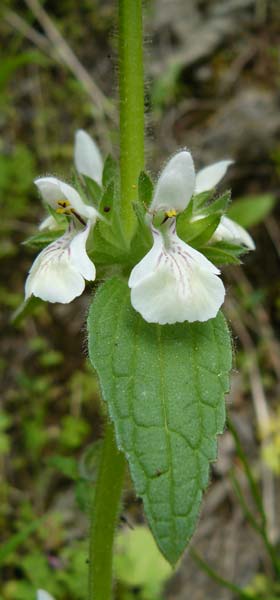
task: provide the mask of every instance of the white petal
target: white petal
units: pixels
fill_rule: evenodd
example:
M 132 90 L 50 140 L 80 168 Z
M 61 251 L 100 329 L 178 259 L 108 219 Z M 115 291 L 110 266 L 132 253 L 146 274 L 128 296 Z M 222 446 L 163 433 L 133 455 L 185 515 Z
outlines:
M 71 266 L 68 261 L 64 259 L 44 270 L 40 269 L 34 276 L 31 270 L 26 282 L 26 298 L 30 297 L 31 294 L 44 300 L 53 303 L 69 303 L 76 297 L 81 295 L 85 286 L 85 282 L 82 276 Z
M 53 216 L 52 217 L 51 215 L 47 217 L 40 223 L 39 228 L 40 231 L 45 229 L 49 229 L 52 230 L 57 228 L 57 223 Z
M 41 178 L 37 178 L 34 182 L 42 196 L 43 200 L 53 208 L 56 209 L 58 201 L 66 199 L 66 197 L 62 194 L 60 186 L 61 181 L 54 177 L 43 177 Z
M 37 596 L 36 600 L 56 600 L 46 591 L 38 588 L 36 596 L 37 594 Z
M 198 172 L 196 176 L 195 189 L 195 195 L 203 192 L 212 190 L 219 183 L 226 173 L 229 166 L 235 161 L 229 160 L 224 160 L 215 163 L 209 166 L 204 168 Z
M 147 277 L 147 273 L 155 271 L 157 266 L 159 256 L 162 249 L 162 238 L 160 234 L 157 230 L 153 229 L 152 230 L 154 241 L 153 246 L 151 249 L 137 265 L 136 264 L 131 273 L 129 278 L 128 285 L 132 288 L 138 284 Z
M 99 150 L 93 139 L 83 130 L 78 130 L 75 135 L 74 161 L 76 168 L 80 173 L 85 175 L 96 181 L 100 185 L 102 181 L 103 161 Z
M 255 245 L 254 241 L 248 232 L 242 226 L 238 224 L 234 221 L 227 217 L 222 216 L 220 223 L 218 226 L 211 239 L 211 241 L 226 241 L 235 244 L 240 244 L 246 246 L 250 250 L 254 250 L 256 246 Z
M 151 250 L 133 270 L 129 280 L 129 287 L 131 287 L 131 301 L 133 306 L 143 317 L 146 321 L 163 324 L 187 321 L 205 321 L 215 317 L 224 300 L 225 290 L 219 275 L 219 270 L 200 253 L 180 240 L 173 229 L 169 239 L 170 245 L 168 249 L 162 238 L 157 237 Z
M 71 262 L 77 269 L 86 280 L 91 281 L 95 280 L 96 272 L 95 266 L 89 258 L 86 252 L 86 243 L 89 233 L 90 229 L 90 225 L 88 225 L 85 230 L 77 234 L 73 239 L 70 245 Z
M 88 231 L 76 234 L 70 228 L 64 235 L 44 249 L 37 257 L 32 266 L 25 285 L 25 294 L 27 298 L 33 295 L 49 302 L 69 303 L 83 292 L 85 285 L 85 278 L 94 280 L 95 276 L 95 268 L 87 256 L 85 247 Z
M 178 212 L 182 212 L 188 204 L 193 194 L 195 183 L 195 173 L 193 161 L 190 153 L 186 151 L 181 151 L 171 158 L 163 170 L 157 182 L 151 206 L 151 210 L 169 210 L 173 209 Z
M 68 184 L 54 177 L 43 177 L 35 180 L 35 183 L 39 190 L 42 196 L 44 201 L 56 210 L 58 206 L 58 202 L 62 200 L 67 200 L 70 204 L 69 208 L 73 208 L 79 215 L 87 220 L 90 219 L 94 224 L 98 216 L 98 213 L 95 208 L 85 204 L 77 190 Z

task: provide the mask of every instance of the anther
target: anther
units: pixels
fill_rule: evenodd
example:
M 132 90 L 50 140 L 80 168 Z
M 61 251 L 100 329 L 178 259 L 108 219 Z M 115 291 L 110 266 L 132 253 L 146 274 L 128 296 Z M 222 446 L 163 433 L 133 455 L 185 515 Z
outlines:
M 165 212 L 166 217 L 170 218 L 175 217 L 176 217 L 177 213 L 177 211 L 173 209 L 170 210 Z

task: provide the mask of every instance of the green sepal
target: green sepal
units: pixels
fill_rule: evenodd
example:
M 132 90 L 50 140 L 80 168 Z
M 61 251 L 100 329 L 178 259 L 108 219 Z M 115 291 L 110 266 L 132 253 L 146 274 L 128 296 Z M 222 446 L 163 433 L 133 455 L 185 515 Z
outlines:
M 220 216 L 215 214 L 207 216 L 196 221 L 191 222 L 184 219 L 183 215 L 178 217 L 177 222 L 177 232 L 180 238 L 187 243 L 191 243 L 192 246 L 198 247 L 204 244 L 209 241 L 219 224 L 220 220 Z
M 110 245 L 112 249 L 124 250 L 125 244 L 121 227 L 120 216 L 119 193 L 119 183 L 117 178 L 116 178 L 110 182 L 108 186 L 104 191 L 98 208 L 99 213 L 104 217 L 104 220 L 99 220 L 96 227 L 102 239 Z M 114 263 L 116 250 L 113 250 L 113 253 L 111 257 L 111 262 Z M 97 249 L 97 242 L 95 234 L 94 237 L 95 244 L 94 245 L 95 249 Z M 100 249 L 103 253 L 103 248 Z
M 128 261 L 127 250 L 118 247 L 114 244 L 112 244 L 103 237 L 103 230 L 100 231 L 100 221 L 96 226 L 94 230 L 93 242 L 90 247 L 88 254 L 90 258 L 96 266 L 102 266 L 111 267 L 113 273 L 120 271 L 120 265 L 126 264 Z
M 103 172 L 102 177 L 102 184 L 105 189 L 108 186 L 110 182 L 116 178 L 118 171 L 118 167 L 117 163 L 113 157 L 109 154 L 106 158 L 104 164 Z
M 194 213 L 194 198 L 193 196 L 185 209 L 180 215 L 180 216 L 183 220 L 187 221 L 191 220 L 192 217 Z
M 102 194 L 98 208 L 99 213 L 104 216 L 107 222 L 111 222 L 113 217 L 115 194 L 115 182 L 111 181 L 106 188 Z
M 139 225 L 139 228 L 137 232 L 135 237 L 143 237 L 143 245 L 146 249 L 151 247 L 152 243 L 152 237 L 151 230 L 147 223 L 146 219 L 147 213 L 143 204 L 139 202 L 133 204 L 133 208 L 137 217 Z M 134 249 L 135 240 L 134 238 L 131 245 L 132 249 Z
M 200 251 L 212 262 L 217 265 L 228 264 L 233 264 L 237 265 L 241 262 L 239 257 L 247 253 L 248 249 L 243 246 L 228 243 L 228 242 L 221 241 L 210 245 L 200 247 Z
M 29 247 L 41 250 L 51 243 L 64 234 L 65 230 L 65 226 L 63 229 L 61 228 L 53 230 L 45 230 L 38 233 L 26 239 L 22 244 Z
M 211 198 L 213 195 L 213 190 L 204 192 L 201 193 L 193 196 L 193 209 L 194 213 L 201 212 L 202 212 L 202 209 Z
M 220 215 L 220 216 L 226 212 L 228 208 L 229 204 L 231 200 L 231 191 L 227 191 L 215 200 L 205 205 L 201 211 L 201 207 L 198 212 L 197 210 L 196 213 L 197 214 L 201 213 L 205 216 L 214 215 L 212 214 Z
M 220 312 L 216 318 L 203 323 L 186 323 L 162 326 L 147 323 L 131 306 L 129 289 L 126 282 L 115 278 L 108 281 L 98 289 L 89 312 L 88 323 L 89 354 L 91 362 L 99 377 L 103 398 L 107 402 L 110 416 L 114 423 L 118 445 L 126 454 L 137 495 L 143 499 L 145 511 L 150 527 L 160 549 L 170 563 L 175 564 L 185 548 L 194 530 L 199 512 L 203 489 L 207 488 L 210 462 L 216 459 L 216 436 L 223 431 L 225 419 L 224 394 L 229 390 L 229 371 L 231 367 L 231 340 L 224 317 Z
M 139 201 L 143 206 L 146 210 L 148 210 L 147 209 L 151 203 L 153 194 L 153 183 L 151 179 L 148 174 L 144 171 L 141 171 L 138 180 L 138 197 Z
M 96 208 L 97 208 L 102 196 L 102 189 L 98 183 L 96 181 L 85 175 L 83 175 L 83 177 L 87 194 L 87 198 L 89 199 L 91 204 Z

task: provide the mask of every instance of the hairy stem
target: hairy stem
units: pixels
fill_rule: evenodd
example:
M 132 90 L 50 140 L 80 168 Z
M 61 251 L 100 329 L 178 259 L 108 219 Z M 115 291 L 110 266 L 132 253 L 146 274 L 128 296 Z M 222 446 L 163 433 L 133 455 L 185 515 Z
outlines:
M 123 232 L 129 246 L 136 227 L 136 219 L 133 208 L 133 201 L 137 200 L 138 177 L 144 165 L 144 94 L 143 61 L 142 4 L 142 0 L 118 0 L 119 12 L 119 84 L 120 106 L 120 165 L 121 187 L 121 215 Z M 111 600 L 113 579 L 112 574 L 114 533 L 119 512 L 120 500 L 125 470 L 125 457 L 118 451 L 115 440 L 113 425 L 107 424 L 102 454 L 91 517 L 89 564 L 89 600 Z
M 130 242 L 136 227 L 136 219 L 132 204 L 137 198 L 137 187 L 139 175 L 144 166 L 144 89 L 143 66 L 142 2 L 142 0 L 119 0 L 119 85 L 120 107 L 120 163 L 121 185 L 121 214 L 123 229 L 126 239 Z
M 125 460 L 124 456 L 117 448 L 115 438 L 113 425 L 109 422 L 106 428 L 102 451 L 101 459 L 91 514 L 91 519 L 89 553 L 89 600 L 111 600 L 113 579 L 112 574 L 113 550 L 114 535 L 120 508 L 120 501 L 125 470 Z

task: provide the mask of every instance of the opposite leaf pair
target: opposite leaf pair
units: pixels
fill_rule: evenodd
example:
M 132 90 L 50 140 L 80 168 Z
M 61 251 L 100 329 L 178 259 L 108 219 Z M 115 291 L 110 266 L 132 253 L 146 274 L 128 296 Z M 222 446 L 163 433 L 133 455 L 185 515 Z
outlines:
M 220 271 L 202 254 L 182 241 L 176 234 L 176 216 L 185 210 L 193 196 L 213 189 L 225 174 L 232 161 L 221 161 L 203 169 L 196 176 L 191 154 L 184 149 L 173 156 L 163 170 L 156 185 L 152 201 L 147 213 L 146 219 L 153 236 L 153 247 L 143 259 L 133 268 L 128 283 L 131 290 L 131 303 L 146 321 L 163 324 L 187 321 L 204 321 L 215 317 L 224 299 L 225 291 L 223 284 L 219 277 Z M 56 213 L 66 215 L 71 220 L 66 233 L 44 249 L 34 262 L 26 283 L 26 298 L 33 294 L 47 301 L 67 303 L 82 293 L 85 286 L 85 280 L 95 280 L 95 267 L 86 254 L 86 244 L 89 233 L 100 216 L 96 209 L 86 204 L 76 190 L 71 186 L 53 177 L 38 178 L 35 183 L 41 192 L 43 199 Z M 86 133 L 80 130 L 76 133 L 75 154 L 75 164 L 78 171 L 99 183 L 102 179 L 102 159 L 95 143 Z M 253 240 L 244 229 L 226 217 L 223 217 L 213 236 L 215 240 L 224 239 L 233 243 L 241 243 L 250 249 L 254 248 Z M 42 222 L 40 228 L 48 227 L 53 228 L 56 224 L 54 217 L 50 216 Z M 197 215 L 194 219 L 201 219 L 204 215 Z

